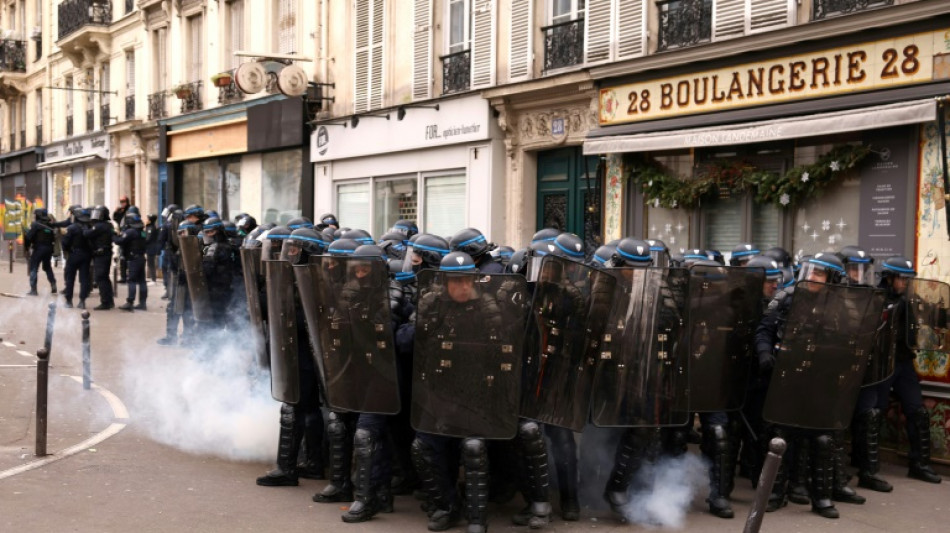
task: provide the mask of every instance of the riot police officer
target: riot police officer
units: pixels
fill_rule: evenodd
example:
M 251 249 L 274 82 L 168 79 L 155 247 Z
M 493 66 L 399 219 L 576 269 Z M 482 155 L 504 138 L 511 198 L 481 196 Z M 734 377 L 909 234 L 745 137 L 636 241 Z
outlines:
M 733 248 L 729 262 L 731 266 L 746 266 L 753 257 L 760 254 L 760 250 L 755 245 L 748 243 L 742 243 Z
M 234 264 L 234 251 L 231 246 L 226 235 L 223 222 L 220 218 L 212 217 L 205 221 L 202 232 L 203 245 L 202 250 L 202 270 L 207 283 L 213 316 L 213 327 L 220 329 L 227 325 L 227 312 L 232 299 Z
M 90 222 L 90 210 L 82 208 L 73 209 L 73 221 L 67 228 L 62 240 L 62 246 L 67 255 L 64 271 L 64 307 L 69 308 L 73 307 L 72 299 L 75 280 L 78 272 L 80 283 L 78 308 L 85 309 L 85 301 L 91 291 L 90 265 L 92 258 L 92 247 L 83 234 L 84 227 Z
M 118 235 L 114 236 L 114 243 L 119 246 L 127 268 L 128 296 L 125 304 L 118 308 L 128 311 L 137 310 L 146 310 L 147 288 L 145 272 L 146 236 L 142 219 L 139 214 L 131 213 L 125 216 L 123 220 L 127 227 Z M 138 289 L 139 303 L 133 307 L 136 297 L 136 289 Z
M 91 227 L 84 230 L 83 234 L 93 247 L 93 257 L 94 275 L 100 296 L 100 305 L 93 309 L 97 310 L 108 310 L 115 307 L 112 283 L 110 279 L 110 270 L 112 262 L 112 249 L 114 230 L 109 218 L 109 211 L 105 206 L 99 205 L 94 208 L 91 217 L 93 222 Z
M 42 267 L 51 286 L 51 294 L 57 294 L 56 280 L 51 265 L 51 261 L 56 235 L 46 208 L 34 209 L 34 221 L 24 237 L 24 248 L 30 254 L 29 267 L 29 276 L 30 290 L 29 295 L 38 295 L 37 287 L 38 269 Z
M 478 230 L 474 228 L 466 228 L 453 235 L 449 241 L 450 246 L 453 251 L 459 251 L 468 254 L 475 262 L 477 269 L 481 272 L 487 274 L 504 273 L 504 267 L 501 262 L 496 260 L 489 252 L 495 248 L 494 244 L 488 242 L 485 236 Z

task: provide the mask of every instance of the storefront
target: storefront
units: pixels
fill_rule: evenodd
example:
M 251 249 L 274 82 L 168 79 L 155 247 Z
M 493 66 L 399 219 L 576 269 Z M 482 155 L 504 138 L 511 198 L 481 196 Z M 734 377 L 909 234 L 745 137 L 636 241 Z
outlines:
M 45 147 L 44 161 L 36 167 L 45 172 L 47 185 L 49 192 L 49 210 L 57 219 L 62 220 L 68 216 L 68 206 L 77 204 L 85 206 L 106 205 L 111 208 L 115 206 L 107 205 L 112 176 L 108 164 L 111 149 L 109 137 L 106 133 L 83 137 L 74 137 L 62 142 L 53 143 Z
M 365 229 L 376 237 L 382 236 L 398 219 L 415 219 L 422 231 L 447 237 L 466 227 L 476 227 L 496 242 L 504 235 L 505 151 L 502 137 L 487 101 L 477 95 L 437 101 L 438 107 L 408 107 L 358 116 L 348 120 L 317 125 L 311 137 L 310 151 L 315 185 L 314 213 L 334 212 L 343 226 Z
M 798 257 L 820 251 L 836 251 L 847 244 L 861 245 L 879 260 L 896 254 L 915 258 L 920 275 L 950 282 L 950 271 L 932 267 L 950 260 L 937 117 L 945 111 L 938 101 L 950 94 L 950 43 L 947 18 L 928 23 L 857 33 L 789 49 L 761 51 L 738 59 L 714 61 L 675 70 L 602 80 L 599 95 L 599 127 L 584 142 L 584 154 L 608 157 L 605 216 L 607 238 L 630 235 L 663 239 L 674 251 L 689 248 L 718 249 L 727 255 L 734 245 L 749 241 L 762 249 L 779 245 Z M 935 457 L 950 461 L 947 430 L 950 419 L 950 366 L 945 355 L 921 352 L 917 360 L 928 406 L 934 414 Z M 895 446 L 899 415 L 891 411 L 888 432 Z
M 184 206 L 194 204 L 216 210 L 226 219 L 242 212 L 249 213 L 261 222 L 284 222 L 302 214 L 312 216 L 312 180 L 310 175 L 309 154 L 305 133 L 303 103 L 301 99 L 276 96 L 216 108 L 210 112 L 200 112 L 160 121 L 158 181 L 160 195 L 165 183 L 168 201 Z M 162 163 L 167 174 L 163 180 Z
M 22 245 L 22 236 L 32 222 L 34 209 L 46 207 L 46 192 L 41 172 L 37 170 L 37 163 L 42 157 L 42 149 L 30 148 L 24 150 L 3 154 L 0 158 L 0 196 L 4 200 L 0 207 L 0 220 L 2 220 L 2 240 L 15 240 Z

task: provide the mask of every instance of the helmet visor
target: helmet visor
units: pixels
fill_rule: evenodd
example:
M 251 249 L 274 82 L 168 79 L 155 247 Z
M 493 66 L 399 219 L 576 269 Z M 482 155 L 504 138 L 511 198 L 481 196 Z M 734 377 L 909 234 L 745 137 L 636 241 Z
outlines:
M 280 260 L 289 262 L 295 265 L 304 263 L 304 247 L 302 242 L 292 239 L 287 239 L 282 241 L 283 243 L 280 250 L 279 255 Z
M 873 264 L 869 262 L 859 262 L 849 261 L 845 266 L 845 273 L 850 283 L 862 285 L 868 285 L 872 284 L 874 271 Z
M 799 274 L 798 281 L 807 281 L 825 283 L 831 283 L 833 280 L 832 272 L 830 268 L 809 261 L 803 264 Z
M 281 259 L 281 250 L 286 239 L 279 239 L 265 238 L 262 245 L 262 260 L 277 260 Z

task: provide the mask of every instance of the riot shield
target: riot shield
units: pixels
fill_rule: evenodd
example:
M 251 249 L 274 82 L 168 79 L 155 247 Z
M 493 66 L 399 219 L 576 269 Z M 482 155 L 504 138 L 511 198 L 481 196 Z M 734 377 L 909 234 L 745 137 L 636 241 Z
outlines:
M 639 268 L 620 268 L 610 271 L 618 278 L 613 303 L 603 335 L 603 343 L 596 368 L 592 399 L 591 420 L 596 426 L 619 427 L 650 427 L 684 425 L 689 419 L 688 402 L 689 364 L 685 318 L 689 273 L 686 269 Z
M 316 323 L 308 322 L 312 334 L 316 331 L 319 352 L 323 360 L 317 362 L 324 378 L 327 399 L 333 409 L 364 413 L 397 414 L 400 409 L 393 330 L 388 293 L 388 269 L 384 261 L 372 258 L 320 256 L 307 266 L 313 278 L 313 285 L 308 294 L 302 295 L 305 311 L 315 306 L 307 300 L 316 300 Z
M 328 406 L 329 402 L 326 398 L 326 371 L 324 367 L 324 361 L 319 332 L 319 315 L 322 311 L 322 303 L 325 297 L 315 283 L 314 262 L 319 261 L 319 257 L 312 256 L 309 264 L 294 265 L 294 275 L 296 280 L 298 293 L 307 323 L 307 328 L 311 351 L 320 382 L 322 398 Z
M 799 428 L 826 430 L 843 430 L 850 424 L 860 388 L 863 382 L 869 356 L 875 342 L 876 331 L 884 305 L 884 291 L 870 288 L 801 281 L 796 284 L 765 402 L 763 417 L 772 423 Z
M 608 274 L 578 262 L 550 255 L 541 258 L 525 335 L 523 382 L 520 412 L 523 417 L 581 432 L 588 421 L 590 409 L 591 390 L 600 342 L 617 281 Z
M 241 247 L 240 252 L 242 266 L 244 286 L 248 305 L 249 319 L 253 333 L 253 350 L 257 361 L 260 367 L 265 368 L 269 366 L 268 354 L 264 343 L 266 338 L 265 324 L 263 315 L 264 310 L 260 296 L 261 284 L 263 277 L 261 270 L 261 248 L 245 248 Z
M 511 439 L 517 432 L 524 330 L 529 294 L 525 277 L 512 274 L 451 273 L 423 269 L 418 275 L 419 298 L 416 313 L 412 393 L 411 424 L 418 431 L 454 437 L 480 437 L 488 439 Z
M 272 397 L 276 400 L 287 403 L 298 403 L 300 396 L 300 381 L 298 361 L 298 347 L 296 315 L 294 296 L 295 292 L 293 268 L 292 264 L 286 261 L 274 260 L 264 260 L 267 305 L 267 324 L 269 332 L 268 339 L 270 356 L 271 386 Z
M 934 280 L 915 278 L 908 280 L 908 285 L 906 290 L 907 304 L 907 319 L 908 329 L 906 338 L 908 347 L 914 350 L 936 351 L 945 353 L 950 352 L 950 329 L 948 323 L 947 315 L 950 304 L 950 284 Z
M 741 409 L 744 400 L 750 367 L 754 332 L 761 319 L 761 302 L 765 273 L 761 270 L 736 267 L 694 265 L 689 270 L 688 302 L 689 392 L 689 411 L 696 412 L 731 411 Z
M 213 318 L 210 298 L 202 266 L 202 253 L 198 236 L 186 235 L 179 235 L 179 241 L 181 258 L 196 321 L 203 322 L 213 322 Z
M 885 308 L 879 320 L 874 343 L 867 362 L 862 387 L 869 387 L 877 385 L 888 379 L 894 372 L 896 350 L 897 332 L 895 327 L 896 323 L 887 319 L 893 310 Z

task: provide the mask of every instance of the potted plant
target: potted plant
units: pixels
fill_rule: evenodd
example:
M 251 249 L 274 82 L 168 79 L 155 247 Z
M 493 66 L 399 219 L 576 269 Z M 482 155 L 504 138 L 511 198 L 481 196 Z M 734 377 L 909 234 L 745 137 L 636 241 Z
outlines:
M 233 75 L 231 71 L 226 71 L 214 75 L 210 78 L 215 87 L 226 87 L 231 84 L 233 79 Z
M 177 97 L 179 99 L 185 99 L 191 96 L 192 92 L 192 88 L 190 84 L 185 83 L 181 83 L 173 88 L 173 92 Z

